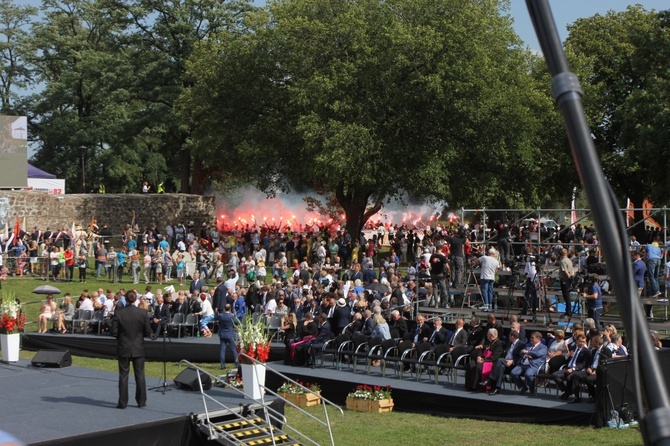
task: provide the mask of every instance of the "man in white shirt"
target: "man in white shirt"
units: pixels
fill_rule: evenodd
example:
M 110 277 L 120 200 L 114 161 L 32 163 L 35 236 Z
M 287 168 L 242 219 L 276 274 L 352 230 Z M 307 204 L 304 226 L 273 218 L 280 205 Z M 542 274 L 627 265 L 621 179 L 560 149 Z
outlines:
M 239 279 L 239 277 L 235 270 L 231 269 L 229 272 L 229 278 L 224 283 L 225 288 L 230 291 L 235 291 L 235 288 L 237 283 Z
M 487 251 L 487 255 L 482 256 L 477 260 L 481 267 L 481 284 L 482 296 L 484 303 L 484 311 L 489 312 L 493 310 L 493 286 L 495 279 L 495 274 L 500 267 L 500 263 L 496 258 L 496 251 L 493 247 Z

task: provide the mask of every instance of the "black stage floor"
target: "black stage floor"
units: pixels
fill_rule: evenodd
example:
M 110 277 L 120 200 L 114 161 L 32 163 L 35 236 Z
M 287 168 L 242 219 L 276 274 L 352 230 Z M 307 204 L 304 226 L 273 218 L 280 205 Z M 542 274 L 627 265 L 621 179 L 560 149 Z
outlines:
M 0 419 L 0 429 L 7 431 L 30 445 L 62 445 L 75 446 L 93 444 L 103 446 L 122 443 L 135 444 L 141 439 L 142 443 L 179 446 L 197 444 L 189 414 L 205 412 L 200 392 L 190 392 L 178 389 L 170 379 L 168 393 L 150 391 L 147 407 L 141 409 L 131 406 L 124 410 L 117 409 L 117 373 L 76 367 L 45 369 L 33 367 L 27 359 L 14 364 L 0 364 L 0 384 L 3 391 L 3 405 L 7 408 Z M 377 366 L 369 376 L 360 371 L 353 373 L 351 369 L 337 370 L 332 367 L 312 368 L 286 366 L 279 362 L 272 362 L 268 366 L 284 374 L 302 381 L 321 383 L 323 396 L 343 406 L 347 395 L 358 384 L 392 386 L 396 410 L 411 412 L 430 413 L 441 416 L 524 422 L 581 425 L 591 423 L 594 404 L 568 404 L 559 400 L 554 394 L 544 395 L 542 389 L 537 397 L 517 395 L 509 389 L 496 397 L 464 391 L 461 381 L 455 388 L 441 375 L 439 385 L 424 377 L 420 383 L 406 375 L 402 380 L 395 376 L 382 377 Z M 231 408 L 250 403 L 233 391 L 215 387 L 207 392 Z M 267 386 L 274 390 L 281 384 L 282 378 L 269 372 Z M 160 379 L 147 379 L 148 387 L 160 385 Z M 132 374 L 130 380 L 131 403 L 134 390 Z M 65 340 L 68 336 L 53 336 Z M 210 404 L 209 410 L 218 409 Z
M 27 359 L 9 365 L 0 362 L 0 386 L 3 390 L 3 409 L 0 419 L 0 429 L 10 433 L 29 445 L 81 445 L 134 444 L 149 444 L 178 446 L 190 443 L 191 423 L 189 413 L 204 413 L 204 405 L 199 392 L 179 390 L 170 380 L 170 391 L 164 392 L 149 391 L 147 407 L 140 409 L 132 405 L 123 410 L 116 408 L 118 393 L 118 377 L 116 373 L 78 367 L 54 368 L 34 368 Z M 208 393 L 215 397 L 231 408 L 250 403 L 233 391 L 214 386 Z M 131 373 L 129 390 L 131 404 L 134 404 L 134 380 Z M 159 386 L 160 379 L 147 379 L 147 386 Z

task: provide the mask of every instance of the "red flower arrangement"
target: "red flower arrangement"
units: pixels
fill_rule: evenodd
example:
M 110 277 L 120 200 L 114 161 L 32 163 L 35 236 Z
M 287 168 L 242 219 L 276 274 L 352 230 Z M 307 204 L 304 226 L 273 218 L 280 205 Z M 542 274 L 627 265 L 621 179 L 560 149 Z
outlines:
M 387 385 L 384 387 L 378 386 L 360 385 L 355 388 L 355 390 L 347 395 L 348 397 L 368 400 L 377 401 L 383 400 L 391 398 L 391 387 Z
M 14 296 L 5 294 L 2 298 L 0 306 L 0 311 L 2 314 L 0 318 L 0 333 L 5 334 L 14 334 L 23 331 L 26 321 L 26 316 L 22 312 L 19 304 Z
M 239 343 L 238 348 L 239 352 L 262 363 L 266 362 L 269 358 L 270 350 L 270 341 L 271 337 L 268 329 L 265 323 L 259 319 L 255 324 L 248 314 L 244 324 L 238 328 L 238 333 Z M 246 363 L 251 362 L 245 357 L 240 355 L 240 363 Z

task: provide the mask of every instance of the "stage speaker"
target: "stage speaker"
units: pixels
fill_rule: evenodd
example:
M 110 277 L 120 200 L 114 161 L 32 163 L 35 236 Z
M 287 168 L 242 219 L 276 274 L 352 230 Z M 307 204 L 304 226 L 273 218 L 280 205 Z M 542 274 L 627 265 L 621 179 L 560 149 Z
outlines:
M 70 352 L 68 351 L 39 350 L 32 360 L 32 366 L 37 367 L 45 367 L 58 368 L 67 367 L 72 365 L 72 360 Z
M 198 371 L 192 368 L 186 368 L 174 378 L 174 382 L 180 389 L 193 391 L 194 390 L 199 390 L 200 388 L 198 380 L 198 372 L 202 381 L 203 390 L 208 390 L 212 388 L 212 384 L 210 376 L 204 373 Z

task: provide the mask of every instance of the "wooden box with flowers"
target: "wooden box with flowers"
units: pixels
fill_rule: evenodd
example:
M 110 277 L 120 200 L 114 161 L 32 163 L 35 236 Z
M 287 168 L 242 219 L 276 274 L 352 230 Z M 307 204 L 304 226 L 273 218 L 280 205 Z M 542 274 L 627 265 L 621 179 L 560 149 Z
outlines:
M 298 386 L 294 383 L 284 382 L 277 392 L 281 397 L 301 408 L 311 407 L 321 403 L 320 393 L 321 389 L 318 384 L 310 383 L 303 383 L 297 380 Z
M 378 413 L 392 412 L 394 405 L 391 395 L 391 390 L 390 386 L 383 387 L 379 386 L 358 385 L 355 390 L 347 395 L 346 404 L 346 408 L 349 410 L 364 412 L 380 412 Z

